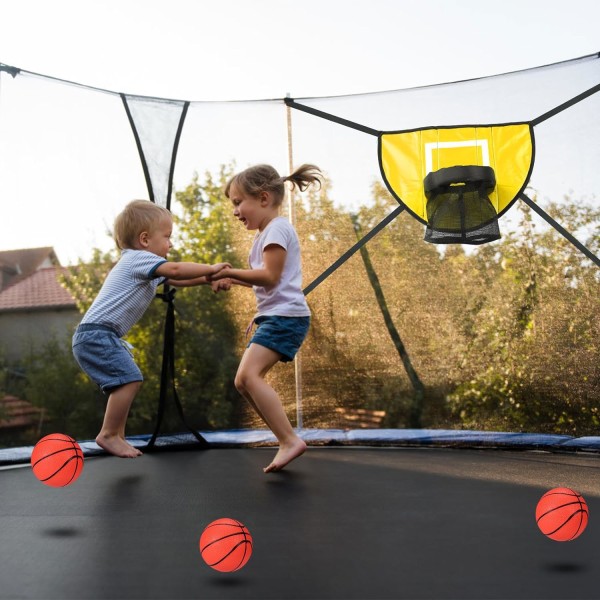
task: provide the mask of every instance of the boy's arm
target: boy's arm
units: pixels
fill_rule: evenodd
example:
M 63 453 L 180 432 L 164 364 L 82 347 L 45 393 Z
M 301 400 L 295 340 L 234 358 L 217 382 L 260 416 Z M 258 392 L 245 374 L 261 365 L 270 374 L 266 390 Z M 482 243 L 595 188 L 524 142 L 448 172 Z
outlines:
M 211 265 L 187 262 L 164 262 L 156 268 L 155 274 L 166 278 L 168 283 L 175 286 L 184 287 L 208 283 L 206 277 L 214 275 L 223 269 L 232 266 L 228 263 L 219 263 Z
M 285 263 L 287 253 L 285 249 L 278 245 L 273 244 L 266 247 L 263 251 L 263 259 L 264 267 L 260 269 L 243 269 L 225 268 L 215 274 L 209 276 L 209 280 L 214 281 L 225 278 L 230 278 L 241 285 L 271 287 L 279 283 Z

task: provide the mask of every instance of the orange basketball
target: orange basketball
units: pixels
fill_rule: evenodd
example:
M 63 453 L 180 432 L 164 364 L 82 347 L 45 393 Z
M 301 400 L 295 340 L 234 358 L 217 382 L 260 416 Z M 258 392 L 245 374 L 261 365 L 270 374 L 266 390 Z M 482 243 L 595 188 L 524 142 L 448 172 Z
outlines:
M 78 443 L 68 435 L 57 433 L 45 436 L 35 445 L 31 457 L 31 463 L 34 474 L 42 483 L 52 487 L 64 487 L 74 482 L 82 472 L 84 459 L 82 450 Z
M 237 520 L 228 518 L 221 518 L 210 523 L 204 530 L 200 538 L 199 547 L 201 555 L 206 564 L 216 570 L 223 572 L 231 572 L 241 569 L 251 557 L 253 545 L 253 540 L 247 528 Z
M 550 490 L 543 495 L 536 506 L 536 522 L 542 533 L 551 539 L 557 541 L 572 541 L 584 532 L 588 522 L 589 512 L 587 504 L 583 497 L 575 491 L 569 488 L 559 487 Z

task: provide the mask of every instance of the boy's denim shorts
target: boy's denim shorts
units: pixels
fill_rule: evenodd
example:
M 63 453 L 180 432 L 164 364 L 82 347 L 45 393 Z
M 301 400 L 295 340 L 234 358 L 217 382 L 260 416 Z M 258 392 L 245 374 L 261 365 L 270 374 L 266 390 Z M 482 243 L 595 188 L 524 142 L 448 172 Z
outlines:
M 74 357 L 83 371 L 105 392 L 109 393 L 113 389 L 135 381 L 143 381 L 142 373 L 135 362 L 128 346 L 113 330 L 105 326 L 90 323 L 79 325 L 73 337 L 72 346 Z
M 310 317 L 261 316 L 255 319 L 257 328 L 248 345 L 254 343 L 270 349 L 280 354 L 282 362 L 288 362 L 293 360 L 308 333 L 310 324 Z

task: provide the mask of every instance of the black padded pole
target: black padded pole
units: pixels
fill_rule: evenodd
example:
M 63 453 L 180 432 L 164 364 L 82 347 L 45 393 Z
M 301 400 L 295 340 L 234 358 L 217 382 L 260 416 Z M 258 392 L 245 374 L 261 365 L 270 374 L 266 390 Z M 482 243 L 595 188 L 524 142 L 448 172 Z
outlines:
M 181 403 L 179 399 L 175 383 L 175 322 L 174 297 L 176 290 L 165 283 L 162 294 L 156 295 L 167 303 L 167 309 L 165 321 L 159 400 L 155 430 L 145 449 L 149 450 L 153 448 L 161 426 L 165 411 L 169 387 L 171 388 L 177 411 L 182 422 L 198 441 L 202 448 L 209 448 L 208 442 L 193 428 L 186 421 Z M 120 94 L 128 119 L 132 128 L 142 165 L 150 200 L 154 203 L 156 200 L 146 159 L 138 132 L 132 115 L 129 108 L 126 94 Z M 170 210 L 170 198 L 172 190 L 172 183 L 178 146 L 187 111 L 190 103 L 185 101 L 175 137 L 170 166 L 166 204 L 166 208 Z
M 165 283 L 165 293 L 156 295 L 167 303 L 167 311 L 165 321 L 163 354 L 158 411 L 155 430 L 150 440 L 145 448 L 149 449 L 153 448 L 160 429 L 165 410 L 169 385 L 171 388 L 175 403 L 180 419 L 185 426 L 192 434 L 200 444 L 200 448 L 209 448 L 209 443 L 196 430 L 189 425 L 186 421 L 181 403 L 179 399 L 175 383 L 175 320 L 174 299 L 176 288 L 171 288 Z

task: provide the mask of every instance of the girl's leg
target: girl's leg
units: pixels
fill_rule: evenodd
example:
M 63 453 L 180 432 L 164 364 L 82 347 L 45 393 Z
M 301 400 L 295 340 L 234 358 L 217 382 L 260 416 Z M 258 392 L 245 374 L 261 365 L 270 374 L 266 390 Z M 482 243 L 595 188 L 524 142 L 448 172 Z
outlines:
M 108 400 L 104 420 L 101 431 L 96 438 L 96 443 L 108 452 L 116 456 L 133 458 L 138 456 L 142 453 L 127 443 L 124 438 L 125 426 L 130 407 L 142 384 L 141 380 L 121 386 L 112 391 Z
M 278 439 L 280 447 L 278 452 L 273 461 L 265 468 L 264 472 L 278 471 L 306 450 L 306 444 L 294 431 L 284 410 L 281 402 L 276 392 L 264 379 L 267 373 L 280 359 L 280 355 L 276 352 L 258 344 L 251 344 L 246 350 L 239 365 L 235 381 L 236 387 L 245 398 L 249 400 L 257 412 Z

